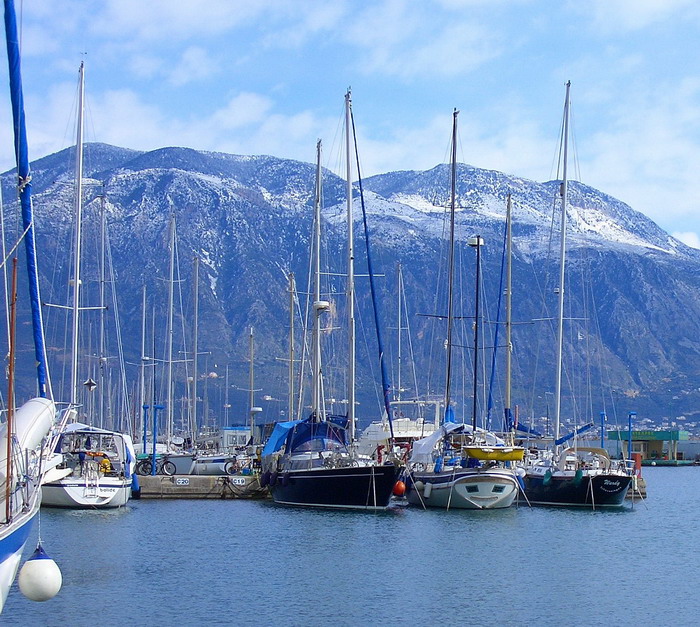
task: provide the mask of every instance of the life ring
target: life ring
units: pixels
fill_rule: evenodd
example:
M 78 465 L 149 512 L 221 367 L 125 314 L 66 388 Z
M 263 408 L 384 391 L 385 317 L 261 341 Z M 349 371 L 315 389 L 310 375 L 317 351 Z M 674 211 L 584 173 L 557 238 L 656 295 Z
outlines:
M 224 469 L 225 473 L 229 475 L 233 475 L 237 473 L 240 469 L 237 460 L 231 460 L 225 464 Z

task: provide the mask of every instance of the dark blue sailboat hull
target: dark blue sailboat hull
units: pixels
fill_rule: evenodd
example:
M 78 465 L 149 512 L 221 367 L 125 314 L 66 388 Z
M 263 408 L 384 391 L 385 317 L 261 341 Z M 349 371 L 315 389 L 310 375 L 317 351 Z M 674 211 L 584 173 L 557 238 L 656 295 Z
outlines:
M 561 476 L 555 474 L 550 477 L 545 477 L 528 475 L 524 476 L 525 494 L 528 502 L 533 505 L 544 505 L 586 507 L 617 507 L 622 506 L 631 483 L 632 478 L 628 476 L 615 474 L 584 475 L 579 477 Z
M 270 490 L 274 501 L 279 504 L 326 508 L 369 509 L 382 509 L 387 508 L 401 468 L 392 465 L 380 466 L 354 466 L 338 468 L 319 468 L 292 470 L 287 472 L 281 472 L 270 480 Z

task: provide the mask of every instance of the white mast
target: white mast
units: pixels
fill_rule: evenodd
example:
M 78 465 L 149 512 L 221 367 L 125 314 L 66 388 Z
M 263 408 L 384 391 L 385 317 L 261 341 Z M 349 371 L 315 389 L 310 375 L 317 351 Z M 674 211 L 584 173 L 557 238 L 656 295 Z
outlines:
M 564 309 L 566 237 L 566 227 L 567 219 L 566 212 L 568 196 L 567 163 L 569 124 L 570 90 L 570 80 L 566 84 L 566 91 L 564 113 L 563 138 L 563 158 L 562 181 L 560 189 L 561 201 L 560 267 L 559 280 L 558 305 L 557 347 L 556 366 L 555 403 L 555 441 L 559 439 L 560 435 L 561 398 L 563 349 L 563 331 Z
M 142 288 L 142 313 L 141 336 L 141 360 L 140 369 L 139 396 L 140 402 L 138 411 L 143 420 L 146 420 L 144 409 L 146 402 L 146 394 L 145 369 L 147 361 L 146 350 L 146 285 L 144 284 Z M 146 431 L 148 425 L 144 424 L 142 431 Z M 146 452 L 145 447 L 145 440 L 144 443 L 144 453 Z
M 355 323 L 354 300 L 355 296 L 354 275 L 354 250 L 353 217 L 352 170 L 351 145 L 351 93 L 348 89 L 345 98 L 346 128 L 346 181 L 348 257 L 347 280 L 346 296 L 348 313 L 348 366 L 347 397 L 348 409 L 347 413 L 350 443 L 355 441 L 355 380 L 356 376 L 355 353 Z
M 507 258 L 506 273 L 506 321 L 505 325 L 506 333 L 506 363 L 505 408 L 505 416 L 508 420 L 508 424 L 511 424 L 511 388 L 512 366 L 512 342 L 511 338 L 512 326 L 512 221 L 512 205 L 511 194 L 508 194 L 507 199 L 506 228 L 506 254 Z
M 312 250 L 313 254 L 313 268 L 314 284 L 313 307 L 312 350 L 312 415 L 315 421 L 325 420 L 325 413 L 323 409 L 322 385 L 321 345 L 320 314 L 329 309 L 329 302 L 321 300 L 320 279 L 321 213 L 322 191 L 321 149 L 322 144 L 320 139 L 317 143 L 316 184 L 314 204 L 314 230 Z
M 174 334 L 173 323 L 174 295 L 174 276 L 175 254 L 175 218 L 173 213 L 170 223 L 170 235 L 169 239 L 170 255 L 169 281 L 168 304 L 167 337 L 167 354 L 166 359 L 167 365 L 166 388 L 166 444 L 169 444 L 172 438 L 173 424 L 174 415 L 173 408 L 173 385 L 172 381 L 173 369 L 173 338 Z
M 289 347 L 288 384 L 288 401 L 287 420 L 292 420 L 294 412 L 294 360 L 295 356 L 294 337 L 294 308 L 296 287 L 294 274 L 290 271 L 289 276 L 289 289 L 290 293 L 289 310 Z
M 200 260 L 198 256 L 194 257 L 194 293 L 193 346 L 193 362 L 191 412 L 191 420 L 192 442 L 194 444 L 198 433 L 197 410 L 197 394 L 198 372 L 198 330 L 199 308 L 199 266 Z
M 70 403 L 74 408 L 78 403 L 79 392 L 78 371 L 79 329 L 80 288 L 81 281 L 80 276 L 81 252 L 82 198 L 83 150 L 84 85 L 84 63 L 81 62 L 79 70 L 79 84 L 77 122 L 75 177 L 75 189 L 74 212 L 75 223 L 74 232 L 74 251 L 72 321 L 72 341 L 71 386 Z
M 401 395 L 402 391 L 401 384 L 402 354 L 401 335 L 402 337 L 402 289 L 403 285 L 402 268 L 401 264 L 399 262 L 397 272 L 397 289 L 398 305 L 397 310 L 398 314 L 397 331 L 397 352 L 398 356 L 397 361 L 398 365 L 397 374 L 397 389 L 396 400 L 401 402 Z
M 448 268 L 448 300 L 447 323 L 447 344 L 446 367 L 446 380 L 444 404 L 446 413 L 450 407 L 451 397 L 452 342 L 453 318 L 453 285 L 454 263 L 455 223 L 456 188 L 456 156 L 457 122 L 459 112 L 454 108 L 453 115 L 452 142 L 451 155 L 451 178 L 450 201 L 450 232 Z

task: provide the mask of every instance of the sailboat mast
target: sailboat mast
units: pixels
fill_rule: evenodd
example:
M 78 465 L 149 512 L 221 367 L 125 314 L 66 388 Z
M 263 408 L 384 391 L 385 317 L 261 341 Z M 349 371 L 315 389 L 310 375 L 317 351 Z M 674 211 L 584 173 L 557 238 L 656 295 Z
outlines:
M 287 420 L 292 420 L 294 411 L 294 360 L 295 356 L 294 335 L 294 312 L 295 296 L 296 290 L 294 273 L 289 272 L 289 289 L 290 293 L 289 306 L 289 354 L 288 377 L 288 399 Z
M 320 139 L 317 143 L 316 178 L 316 184 L 314 206 L 313 276 L 314 280 L 312 346 L 312 414 L 314 421 L 319 421 L 324 418 L 322 410 L 322 386 L 320 328 L 320 313 L 327 309 L 328 303 L 321 300 L 320 282 L 321 208 L 322 173 L 321 166 L 321 152 L 322 144 Z
M 512 200 L 509 193 L 507 197 L 506 222 L 506 300 L 505 304 L 506 314 L 505 328 L 506 336 L 505 383 L 505 428 L 509 431 L 512 427 L 511 390 L 512 364 L 512 343 L 511 339 L 512 325 L 512 226 L 511 218 L 512 212 Z
M 355 381 L 356 375 L 355 354 L 356 350 L 354 301 L 355 297 L 354 274 L 354 248 L 353 215 L 352 172 L 351 143 L 351 93 L 349 89 L 345 95 L 346 155 L 346 181 L 348 256 L 347 281 L 346 297 L 348 312 L 348 371 L 347 392 L 349 436 L 352 443 L 355 438 Z
M 255 416 L 254 397 L 254 331 L 252 326 L 250 327 L 249 342 L 249 407 L 250 425 L 251 437 L 254 437 Z
M 146 285 L 144 284 L 142 288 L 142 310 L 141 333 L 141 358 L 140 371 L 139 390 L 140 408 L 143 419 L 143 453 L 146 453 L 146 442 L 147 420 L 146 408 L 147 404 L 146 393 L 146 382 L 145 371 L 147 358 L 146 353 Z
M 31 197 L 31 177 L 27 138 L 21 73 L 20 42 L 17 30 L 17 22 L 14 3 L 6 0 L 4 17 L 9 77 L 14 137 L 14 144 L 17 169 L 17 191 L 21 208 L 22 226 L 26 233 L 24 240 L 32 323 L 38 392 L 40 397 L 53 398 L 51 387 L 46 354 L 37 263 L 37 257 Z
M 480 235 L 469 239 L 469 245 L 476 248 L 476 269 L 475 292 L 475 308 L 474 331 L 473 388 L 472 421 L 472 427 L 476 431 L 477 423 L 477 401 L 478 389 L 479 337 L 480 315 L 480 286 L 481 264 L 481 251 L 484 241 L 482 237 Z
M 455 227 L 456 181 L 456 155 L 457 133 L 457 122 L 459 111 L 454 108 L 453 117 L 451 159 L 450 216 L 449 258 L 448 259 L 448 296 L 447 319 L 447 342 L 445 400 L 444 398 L 445 412 L 449 411 L 451 399 L 452 344 L 453 318 L 453 290 Z
M 397 378 L 397 393 L 396 395 L 397 401 L 401 401 L 401 395 L 402 391 L 401 382 L 402 356 L 402 345 L 401 341 L 402 337 L 402 306 L 403 284 L 402 266 L 398 263 L 397 274 L 397 295 L 398 299 L 397 308 L 398 315 L 397 328 L 397 363 L 398 367 Z
M 198 374 L 198 348 L 199 304 L 199 272 L 200 258 L 195 255 L 194 262 L 193 276 L 194 284 L 194 306 L 193 329 L 193 360 L 191 412 L 191 422 L 192 442 L 195 443 L 198 430 L 197 411 L 197 396 Z
M 79 77 L 76 146 L 74 215 L 75 222 L 74 231 L 73 301 L 72 308 L 71 386 L 70 405 L 75 407 L 78 403 L 79 390 L 78 371 L 80 288 L 81 284 L 80 275 L 81 253 L 82 199 L 83 149 L 84 86 L 85 75 L 84 70 L 84 63 L 80 62 Z
M 172 437 L 174 413 L 173 408 L 173 338 L 174 334 L 173 323 L 174 295 L 174 276 L 175 254 L 175 218 L 172 214 L 170 222 L 170 230 L 169 245 L 170 253 L 169 276 L 168 307 L 167 332 L 167 351 L 166 360 L 167 364 L 166 387 L 166 443 L 169 444 Z
M 106 308 L 105 304 L 106 264 L 106 219 L 104 189 L 101 196 L 100 213 L 100 265 L 99 270 L 100 274 L 99 305 L 100 318 L 99 333 L 99 355 L 98 359 L 99 377 L 99 384 L 98 388 L 99 398 L 99 420 L 98 424 L 100 428 L 104 428 L 105 407 L 106 394 L 108 393 L 106 377 L 106 369 L 105 322 Z M 110 422 L 110 428 L 114 428 L 114 425 Z
M 566 91 L 564 111 L 563 138 L 563 158 L 562 181 L 560 189 L 561 201 L 560 267 L 559 278 L 558 308 L 557 345 L 555 395 L 555 441 L 559 439 L 560 435 L 561 405 L 562 371 L 563 359 L 563 331 L 564 309 L 565 273 L 566 238 L 566 229 L 567 219 L 566 212 L 568 197 L 567 159 L 568 154 L 570 92 L 570 80 L 566 84 Z

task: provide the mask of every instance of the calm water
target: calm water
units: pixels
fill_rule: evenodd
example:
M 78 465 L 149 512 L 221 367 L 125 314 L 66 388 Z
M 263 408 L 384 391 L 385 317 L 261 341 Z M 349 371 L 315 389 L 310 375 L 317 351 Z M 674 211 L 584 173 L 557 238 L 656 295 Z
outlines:
M 42 511 L 41 532 L 47 552 L 60 564 L 64 579 L 63 589 L 54 600 L 41 604 L 24 599 L 15 585 L 0 620 L 1 625 L 290 625 L 426 625 L 435 623 L 521 625 L 697 624 L 700 613 L 700 498 L 700 468 L 645 468 L 650 499 L 632 509 L 615 512 L 515 508 L 491 512 L 395 510 L 384 513 L 313 511 L 275 507 L 271 502 L 231 501 L 136 501 L 119 512 Z

